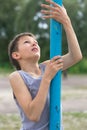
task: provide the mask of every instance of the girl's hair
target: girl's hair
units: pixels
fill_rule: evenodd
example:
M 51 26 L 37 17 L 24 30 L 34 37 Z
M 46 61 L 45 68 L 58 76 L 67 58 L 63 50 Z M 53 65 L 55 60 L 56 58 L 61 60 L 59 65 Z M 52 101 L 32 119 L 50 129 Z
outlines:
M 18 41 L 19 41 L 21 37 L 25 36 L 29 36 L 35 38 L 35 37 L 32 33 L 24 32 L 25 33 L 21 33 L 15 36 L 11 42 L 9 43 L 8 48 L 8 54 L 10 61 L 14 67 L 18 70 L 21 70 L 20 63 L 19 65 L 18 61 L 13 58 L 12 55 L 13 52 L 18 51 Z

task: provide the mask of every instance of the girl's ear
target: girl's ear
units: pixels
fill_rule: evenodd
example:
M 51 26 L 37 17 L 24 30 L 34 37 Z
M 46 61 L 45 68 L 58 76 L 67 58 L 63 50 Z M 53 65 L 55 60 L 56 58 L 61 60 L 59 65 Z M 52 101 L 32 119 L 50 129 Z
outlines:
M 17 52 L 13 52 L 12 54 L 12 58 L 17 60 L 20 59 L 20 54 Z

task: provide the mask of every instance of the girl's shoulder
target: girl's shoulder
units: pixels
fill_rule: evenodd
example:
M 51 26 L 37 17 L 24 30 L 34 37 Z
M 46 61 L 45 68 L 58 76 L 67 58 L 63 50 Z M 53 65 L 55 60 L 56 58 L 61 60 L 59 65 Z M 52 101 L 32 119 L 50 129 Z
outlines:
M 44 70 L 45 72 L 46 64 L 42 63 L 41 64 L 40 62 L 39 66 L 43 74 Z
M 11 73 L 8 77 L 9 79 L 13 79 L 16 78 L 16 79 L 20 77 L 19 73 L 17 72 L 19 71 L 15 71 Z

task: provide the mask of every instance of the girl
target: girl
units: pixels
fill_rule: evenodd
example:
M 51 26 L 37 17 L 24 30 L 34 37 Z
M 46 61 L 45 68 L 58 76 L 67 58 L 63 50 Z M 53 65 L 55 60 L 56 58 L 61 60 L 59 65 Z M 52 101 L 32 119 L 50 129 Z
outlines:
M 49 5 L 45 4 L 41 4 L 41 6 L 45 9 L 41 11 L 44 15 L 43 17 L 46 18 L 52 18 L 61 23 L 63 26 L 65 30 L 68 44 L 69 52 L 66 54 L 62 56 L 55 56 L 53 59 L 42 62 L 44 63 L 38 64 L 38 62 L 40 58 L 40 48 L 36 39 L 34 35 L 30 33 L 23 33 L 16 36 L 10 43 L 8 49 L 9 56 L 10 60 L 17 70 L 11 74 L 10 74 L 9 78 L 13 91 L 15 100 L 20 112 L 22 124 L 22 126 L 21 130 L 48 130 L 49 126 L 49 91 L 50 83 L 53 78 L 57 72 L 61 69 L 64 70 L 68 68 L 76 63 L 83 58 L 82 57 L 82 56 L 78 41 L 74 31 L 69 17 L 66 12 L 65 8 L 58 5 L 50 0 L 46 0 L 49 4 Z M 54 6 L 50 6 L 51 3 Z M 61 124 L 61 128 L 62 130 L 62 126 Z

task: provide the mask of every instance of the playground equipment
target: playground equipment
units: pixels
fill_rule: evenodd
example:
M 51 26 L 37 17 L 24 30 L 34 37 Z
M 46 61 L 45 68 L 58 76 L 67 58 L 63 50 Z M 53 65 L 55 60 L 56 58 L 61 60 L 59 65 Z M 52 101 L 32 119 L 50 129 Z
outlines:
M 49 130 L 61 130 L 61 71 L 59 71 L 54 78 L 51 83 L 50 90 L 50 96 L 51 94 L 50 99 L 50 123 Z M 52 18 L 50 21 L 50 58 L 52 58 L 57 55 L 61 55 L 62 34 L 62 25 L 54 20 Z M 53 1 L 60 5 L 62 5 L 62 0 L 55 0 Z

